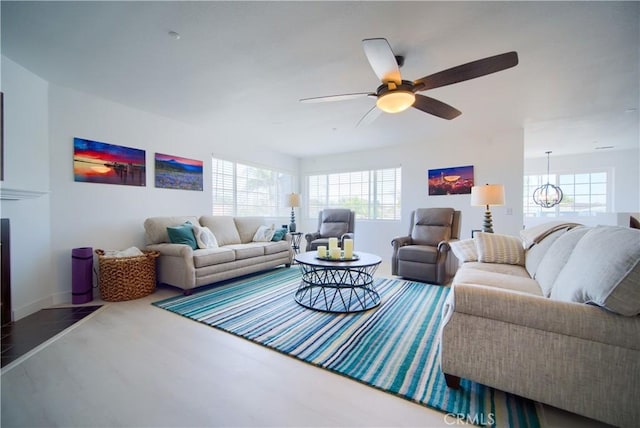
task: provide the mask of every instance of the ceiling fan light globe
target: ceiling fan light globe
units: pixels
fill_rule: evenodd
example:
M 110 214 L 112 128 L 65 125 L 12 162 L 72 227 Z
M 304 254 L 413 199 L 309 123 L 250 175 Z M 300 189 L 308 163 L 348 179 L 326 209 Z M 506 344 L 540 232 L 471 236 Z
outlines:
M 376 103 L 377 107 L 383 111 L 389 113 L 398 113 L 407 109 L 413 105 L 415 101 L 415 95 L 412 91 L 398 90 L 387 92 L 378 96 Z

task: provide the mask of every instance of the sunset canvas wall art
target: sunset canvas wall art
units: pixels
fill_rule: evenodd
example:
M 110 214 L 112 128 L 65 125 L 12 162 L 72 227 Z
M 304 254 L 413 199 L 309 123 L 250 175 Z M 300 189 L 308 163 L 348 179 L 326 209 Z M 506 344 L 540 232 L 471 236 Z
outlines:
M 474 184 L 474 175 L 473 166 L 460 166 L 438 169 L 428 170 L 428 189 L 429 195 L 442 195 L 467 194 L 471 194 L 471 188 Z
M 158 153 L 155 153 L 155 186 L 159 188 L 190 190 L 203 191 L 203 163 L 202 161 Z
M 146 156 L 144 150 L 115 145 L 76 137 L 74 141 L 74 180 L 78 182 L 87 182 L 107 184 L 115 184 L 135 186 L 146 186 Z

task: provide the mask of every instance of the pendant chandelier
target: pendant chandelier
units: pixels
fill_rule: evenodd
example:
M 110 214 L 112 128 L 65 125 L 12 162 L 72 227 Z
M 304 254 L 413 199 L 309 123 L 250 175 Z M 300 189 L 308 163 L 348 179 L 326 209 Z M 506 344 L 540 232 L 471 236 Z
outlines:
M 553 185 L 549 183 L 549 156 L 552 151 L 547 151 L 547 184 L 543 185 L 539 187 L 534 191 L 533 196 L 534 203 L 540 206 L 545 208 L 549 208 L 553 207 L 557 205 L 562 201 L 563 197 L 563 193 L 560 187 Z

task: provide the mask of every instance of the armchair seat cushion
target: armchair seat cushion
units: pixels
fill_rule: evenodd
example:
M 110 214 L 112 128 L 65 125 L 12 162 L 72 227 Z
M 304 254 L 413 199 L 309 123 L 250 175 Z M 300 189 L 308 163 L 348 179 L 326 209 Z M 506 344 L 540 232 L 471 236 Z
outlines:
M 319 238 L 312 241 L 311 240 L 311 245 L 315 247 L 316 248 L 319 246 L 326 246 L 328 247 L 329 238 Z M 337 243 L 340 244 L 340 242 Z
M 408 245 L 410 246 L 405 246 L 398 249 L 398 256 L 400 260 L 424 263 L 435 264 L 437 260 L 438 256 L 438 251 L 437 247 L 422 245 Z

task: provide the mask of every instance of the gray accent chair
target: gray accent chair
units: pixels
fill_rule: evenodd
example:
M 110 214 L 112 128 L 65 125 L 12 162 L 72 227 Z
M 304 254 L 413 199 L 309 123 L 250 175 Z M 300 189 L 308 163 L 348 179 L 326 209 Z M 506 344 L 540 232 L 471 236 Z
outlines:
M 408 236 L 397 237 L 392 240 L 393 251 L 392 262 L 392 274 L 406 278 L 434 284 L 444 284 L 447 280 L 446 261 L 450 248 L 448 241 L 459 238 L 461 211 L 456 211 L 452 208 L 419 208 L 411 213 L 410 227 Z
M 355 219 L 355 211 L 347 209 L 325 209 L 319 212 L 318 219 L 318 228 L 317 232 L 309 233 L 305 235 L 306 243 L 306 251 L 316 251 L 318 246 L 328 246 L 328 242 L 329 238 L 334 237 L 338 238 L 338 244 L 342 249 L 344 239 L 354 239 Z

